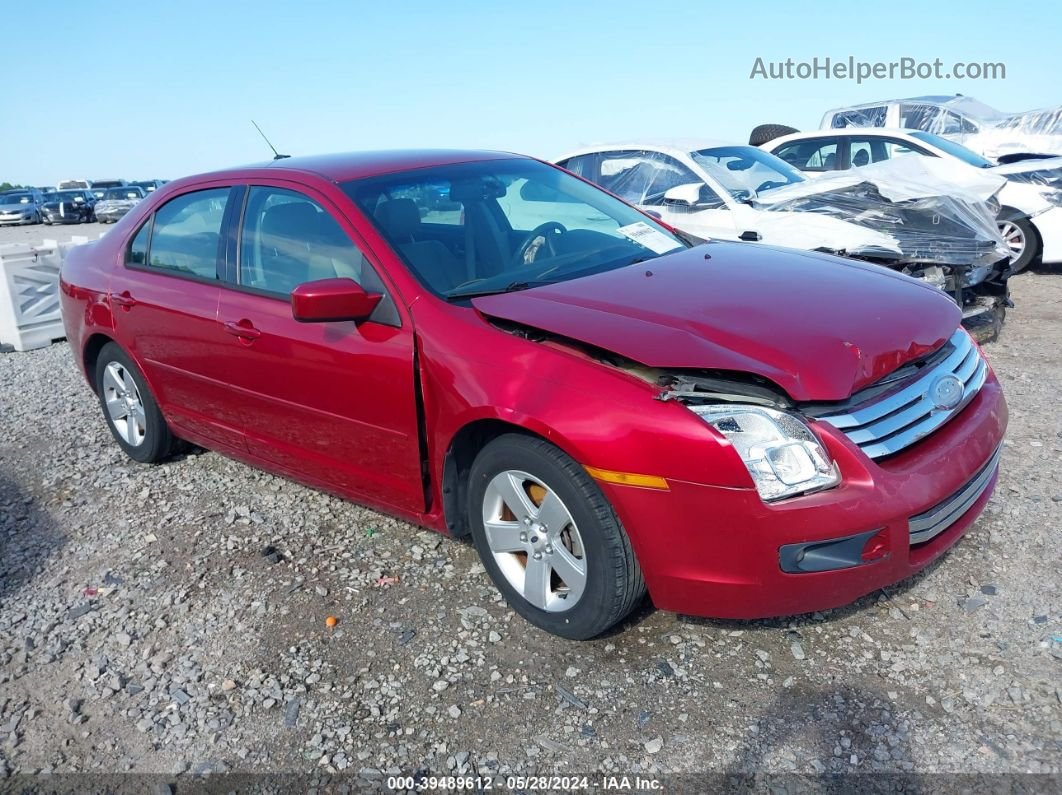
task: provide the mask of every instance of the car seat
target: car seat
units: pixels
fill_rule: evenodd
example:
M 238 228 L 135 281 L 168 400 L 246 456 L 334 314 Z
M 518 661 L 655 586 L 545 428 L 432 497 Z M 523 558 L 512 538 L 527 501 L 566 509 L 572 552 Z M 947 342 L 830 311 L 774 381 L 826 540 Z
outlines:
M 418 206 L 412 199 L 400 198 L 380 203 L 374 214 L 375 220 L 407 263 L 426 284 L 437 293 L 445 293 L 467 280 L 462 262 L 440 241 L 420 239 L 422 234 L 422 223 Z
M 852 163 L 853 167 L 859 167 L 868 165 L 870 161 L 870 156 L 867 150 L 861 149 L 854 154 L 852 158 Z
M 328 220 L 321 211 L 307 201 L 296 201 L 270 207 L 263 215 L 260 234 L 260 268 L 265 281 L 265 289 L 287 293 L 299 284 L 319 279 L 336 277 L 336 272 L 324 250 L 323 223 Z

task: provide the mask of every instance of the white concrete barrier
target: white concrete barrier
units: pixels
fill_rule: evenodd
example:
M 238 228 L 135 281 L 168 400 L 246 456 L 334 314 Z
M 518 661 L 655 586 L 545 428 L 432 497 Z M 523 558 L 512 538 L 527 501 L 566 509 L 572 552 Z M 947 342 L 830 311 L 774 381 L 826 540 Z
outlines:
M 16 351 L 24 351 L 47 346 L 65 336 L 60 310 L 58 282 L 61 265 L 66 253 L 75 245 L 87 242 L 88 238 L 79 235 L 69 242 L 59 243 L 53 240 L 46 240 L 39 247 L 16 244 L 0 246 L 0 344 L 12 345 Z

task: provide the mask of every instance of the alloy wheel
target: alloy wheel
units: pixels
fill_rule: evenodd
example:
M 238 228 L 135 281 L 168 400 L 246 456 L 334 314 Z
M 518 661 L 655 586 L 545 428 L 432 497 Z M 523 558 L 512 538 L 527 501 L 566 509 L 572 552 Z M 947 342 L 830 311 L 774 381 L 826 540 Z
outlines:
M 121 363 L 112 361 L 106 365 L 103 380 L 104 401 L 109 420 L 122 439 L 132 447 L 138 447 L 143 443 L 146 436 L 146 412 L 139 390 L 130 372 Z
M 1012 262 L 1018 260 L 1024 252 L 1026 245 L 1026 237 L 1024 232 L 1017 224 L 1008 221 L 999 224 L 999 230 L 1002 237 L 1008 248 L 1012 254 Z
M 483 521 L 487 543 L 497 565 L 512 587 L 536 608 L 549 612 L 563 612 L 575 606 L 586 588 L 587 564 L 583 542 L 571 513 L 557 494 L 539 479 L 523 471 L 507 470 L 496 475 L 488 484 L 483 499 Z

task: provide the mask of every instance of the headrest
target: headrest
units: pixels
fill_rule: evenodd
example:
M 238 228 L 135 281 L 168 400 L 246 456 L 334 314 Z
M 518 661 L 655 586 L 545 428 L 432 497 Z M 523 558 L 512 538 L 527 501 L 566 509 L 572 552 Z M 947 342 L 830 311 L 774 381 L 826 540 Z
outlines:
M 310 242 L 307 238 L 316 236 L 320 227 L 321 213 L 309 203 L 300 201 L 281 204 L 268 209 L 262 218 L 262 234 L 267 235 L 304 240 Z
M 379 205 L 375 212 L 375 219 L 390 237 L 405 239 L 415 236 L 420 227 L 421 221 L 418 205 L 411 199 L 401 198 L 399 199 L 392 199 Z

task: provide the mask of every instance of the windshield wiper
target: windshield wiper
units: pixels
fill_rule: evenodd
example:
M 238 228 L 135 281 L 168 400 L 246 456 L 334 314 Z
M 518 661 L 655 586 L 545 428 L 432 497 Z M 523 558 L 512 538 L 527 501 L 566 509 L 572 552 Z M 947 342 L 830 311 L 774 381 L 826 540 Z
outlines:
M 519 291 L 527 289 L 533 286 L 532 283 L 524 281 L 515 281 L 503 287 L 485 290 L 474 290 L 457 292 L 449 294 L 445 297 L 449 301 L 453 301 Z

